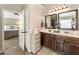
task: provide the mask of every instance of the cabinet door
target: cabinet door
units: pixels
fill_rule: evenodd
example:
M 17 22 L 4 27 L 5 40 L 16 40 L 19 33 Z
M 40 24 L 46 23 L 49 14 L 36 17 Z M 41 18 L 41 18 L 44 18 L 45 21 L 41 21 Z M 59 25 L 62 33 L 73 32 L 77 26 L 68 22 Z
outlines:
M 51 49 L 52 49 L 53 43 L 52 44 L 53 40 L 54 39 L 50 38 L 48 40 L 48 48 Z
M 52 50 L 56 49 L 55 48 L 55 44 L 54 35 L 45 33 L 41 33 L 41 44 L 46 47 Z
M 72 55 L 79 55 L 79 44 L 75 44 L 75 43 L 70 42 L 68 43 L 67 44 L 67 54 Z
M 45 44 L 46 38 L 46 33 L 41 33 L 41 45 L 43 45 L 43 46 L 47 44 Z
M 54 35 L 50 35 L 49 43 L 49 47 L 52 51 L 53 50 L 55 49 L 55 40 L 53 39 L 55 39 Z
M 44 45 L 44 35 L 45 34 L 41 33 L 41 45 Z
M 48 48 L 50 48 L 50 43 L 51 45 L 50 40 L 50 35 L 49 34 L 45 34 L 46 36 L 44 40 L 44 46 Z
M 56 40 L 55 43 L 55 47 L 56 51 L 61 52 L 59 53 L 64 53 L 65 51 L 65 43 L 64 45 L 65 42 L 61 40 Z
M 47 47 L 48 47 L 48 38 L 45 38 L 44 41 L 44 46 Z
M 46 45 L 47 43 L 46 47 L 47 47 L 52 50 L 53 50 L 55 46 L 54 47 L 55 44 L 54 39 L 54 35 L 48 34 L 46 36 Z

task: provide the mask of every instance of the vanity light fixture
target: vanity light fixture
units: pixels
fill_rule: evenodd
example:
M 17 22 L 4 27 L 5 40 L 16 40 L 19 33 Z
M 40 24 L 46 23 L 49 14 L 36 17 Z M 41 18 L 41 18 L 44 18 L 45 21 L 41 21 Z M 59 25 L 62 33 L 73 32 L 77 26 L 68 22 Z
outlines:
M 52 9 L 50 7 L 49 11 L 52 12 Z
M 68 5 L 67 7 L 64 3 L 64 5 L 60 5 L 60 6 L 54 8 L 50 8 L 49 11 L 50 12 L 58 11 L 64 9 L 68 8 Z

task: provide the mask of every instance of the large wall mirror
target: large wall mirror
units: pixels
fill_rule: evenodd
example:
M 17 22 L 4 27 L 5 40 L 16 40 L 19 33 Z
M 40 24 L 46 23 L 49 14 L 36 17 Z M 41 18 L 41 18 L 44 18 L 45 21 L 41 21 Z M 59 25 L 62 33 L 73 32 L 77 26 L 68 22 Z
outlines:
M 59 29 L 64 29 L 77 30 L 78 28 L 78 10 L 76 9 L 77 10 L 73 10 L 61 13 L 58 14 L 58 21 Z
M 49 29 L 56 29 L 57 16 L 57 14 L 52 14 L 54 15 L 49 15 L 45 16 L 45 27 Z

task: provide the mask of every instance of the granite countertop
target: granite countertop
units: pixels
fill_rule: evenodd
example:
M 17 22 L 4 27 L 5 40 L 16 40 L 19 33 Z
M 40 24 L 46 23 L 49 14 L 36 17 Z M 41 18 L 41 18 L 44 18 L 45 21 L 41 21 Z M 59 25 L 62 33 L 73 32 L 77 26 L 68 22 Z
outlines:
M 44 29 L 44 28 L 39 31 L 42 32 L 46 33 L 59 35 L 71 37 L 79 38 L 79 31 L 75 30 L 70 30 L 68 31 L 64 30 L 66 31 L 62 30 L 52 29 Z M 54 31 L 60 31 L 58 33 Z

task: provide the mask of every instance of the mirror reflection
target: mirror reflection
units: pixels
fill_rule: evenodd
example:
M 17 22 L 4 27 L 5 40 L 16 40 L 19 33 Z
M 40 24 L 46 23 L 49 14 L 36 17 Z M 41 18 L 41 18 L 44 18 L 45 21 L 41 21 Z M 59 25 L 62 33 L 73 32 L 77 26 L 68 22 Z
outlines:
M 47 15 L 45 18 L 45 22 L 46 24 L 45 23 L 46 28 L 51 28 L 55 29 L 56 28 L 57 16 L 58 15 L 55 14 L 51 15 Z
M 62 29 L 77 29 L 77 19 L 78 21 L 77 17 L 78 15 L 77 14 L 77 10 L 72 10 L 74 11 L 70 11 L 61 13 L 58 14 L 59 18 L 59 28 Z

